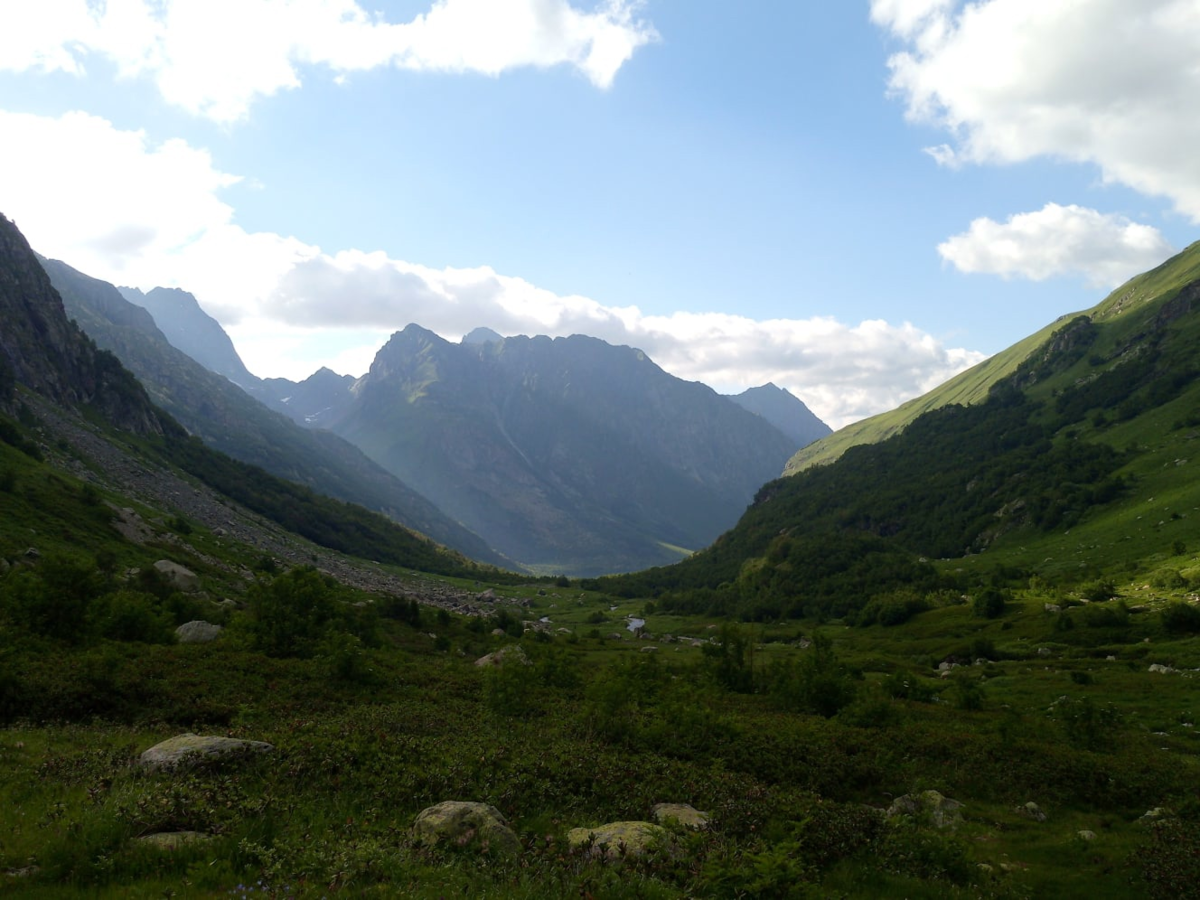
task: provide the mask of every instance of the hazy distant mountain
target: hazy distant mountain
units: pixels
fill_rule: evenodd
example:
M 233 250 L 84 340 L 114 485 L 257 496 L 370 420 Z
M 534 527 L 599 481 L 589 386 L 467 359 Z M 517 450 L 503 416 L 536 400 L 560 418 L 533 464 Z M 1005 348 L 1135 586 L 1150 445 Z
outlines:
M 799 449 L 832 433 L 832 429 L 809 410 L 807 406 L 787 390 L 769 383 L 762 386 L 749 389 L 738 395 L 730 395 L 730 399 L 747 410 L 763 417 L 793 441 L 795 449 Z
M 146 293 L 136 288 L 120 287 L 119 292 L 128 301 L 149 311 L 156 326 L 171 344 L 211 371 L 223 376 L 246 389 L 259 383 L 259 379 L 247 370 L 228 335 L 216 320 L 203 311 L 193 295 L 180 289 L 157 287 Z
M 147 310 L 126 300 L 114 286 L 85 275 L 57 260 L 42 262 L 69 313 L 96 343 L 114 353 L 138 378 L 158 404 L 211 447 L 319 492 L 385 513 L 397 521 L 479 561 L 500 565 L 509 564 L 476 535 L 446 516 L 428 500 L 364 456 L 361 451 L 329 432 L 305 430 L 278 413 L 270 410 L 231 381 L 212 372 L 169 342 Z M 191 294 L 155 291 L 145 296 L 164 295 L 196 322 L 202 322 Z M 220 346 L 209 334 L 208 347 Z
M 503 336 L 491 329 L 484 327 L 477 327 L 467 334 L 462 339 L 462 343 L 476 344 L 485 343 L 491 343 L 504 340 Z
M 776 476 L 795 446 L 776 427 L 704 386 L 668 375 L 637 349 L 612 346 L 593 338 L 501 337 L 478 332 L 456 345 L 412 324 L 379 351 L 369 373 L 352 385 L 329 372 L 290 389 L 289 409 L 298 421 L 316 421 L 344 436 L 510 558 L 539 569 L 580 574 L 627 570 L 668 562 L 713 540 L 736 520 L 763 481 Z

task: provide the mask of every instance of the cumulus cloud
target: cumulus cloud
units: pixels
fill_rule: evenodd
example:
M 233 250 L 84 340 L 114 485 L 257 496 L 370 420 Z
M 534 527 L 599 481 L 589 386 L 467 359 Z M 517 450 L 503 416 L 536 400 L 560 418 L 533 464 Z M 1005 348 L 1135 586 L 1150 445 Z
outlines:
M 404 23 L 389 23 L 379 13 L 368 13 L 354 0 L 111 0 L 98 4 L 89 0 L 39 0 L 35 3 L 0 3 L 0 69 L 85 72 L 90 59 L 108 59 L 124 77 L 150 75 L 167 101 L 224 123 L 244 117 L 255 99 L 300 86 L 302 65 L 326 66 L 340 79 L 349 73 L 390 66 L 411 70 L 496 75 L 517 67 L 572 65 L 597 87 L 609 88 L 617 72 L 638 48 L 659 38 L 653 26 L 638 15 L 642 0 L 608 0 L 587 12 L 564 0 L 436 0 L 429 10 Z
M 1200 101 L 1200 6 L 1193 0 L 1079 0 L 1067 4 L 1021 0 L 871 0 L 871 19 L 905 45 L 889 59 L 891 89 L 906 101 L 910 118 L 946 129 L 952 141 L 928 150 L 941 164 L 1012 163 L 1042 157 L 1095 164 L 1106 182 L 1123 184 L 1145 194 L 1168 198 L 1180 212 L 1200 223 Z
M 1157 228 L 1133 222 L 1124 217 L 1074 205 L 1064 206 L 1050 202 L 1040 210 L 1010 216 L 1004 224 L 985 217 L 974 220 L 967 231 L 950 238 L 937 248 L 941 256 L 962 272 L 998 274 L 1006 278 L 1016 276 L 1038 281 L 1064 274 L 1081 274 L 1091 287 L 1109 288 L 1117 286 L 1134 275 L 1160 263 L 1175 251 Z
M 373 252 L 349 249 L 331 253 L 292 237 L 242 230 L 223 196 L 240 178 L 217 169 L 208 154 L 177 140 L 155 145 L 139 132 L 120 131 L 103 119 L 74 113 L 54 119 L 0 112 L 0 211 L 15 219 L 36 249 L 96 277 L 145 289 L 160 285 L 188 289 L 227 328 L 250 369 L 260 375 L 304 378 L 323 364 L 343 373 L 362 374 L 388 336 L 413 321 L 454 340 L 479 325 L 507 334 L 589 335 L 642 349 L 670 373 L 731 392 L 772 381 L 791 390 L 834 427 L 895 406 L 983 359 L 983 354 L 949 347 L 915 326 L 872 320 L 853 325 L 822 317 L 759 321 L 743 316 L 682 311 L 652 316 L 635 307 L 608 305 L 580 295 L 560 295 L 489 267 L 436 269 Z

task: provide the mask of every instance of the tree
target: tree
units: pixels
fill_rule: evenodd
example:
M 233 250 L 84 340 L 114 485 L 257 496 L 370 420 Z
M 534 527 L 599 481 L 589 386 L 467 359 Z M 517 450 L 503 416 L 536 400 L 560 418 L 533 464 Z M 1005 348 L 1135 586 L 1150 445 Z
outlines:
M 268 582 L 260 582 L 252 587 L 248 595 L 248 604 L 252 619 L 251 629 L 255 648 L 273 656 L 310 656 L 325 634 L 335 611 L 332 590 L 320 573 L 312 566 L 292 570 Z

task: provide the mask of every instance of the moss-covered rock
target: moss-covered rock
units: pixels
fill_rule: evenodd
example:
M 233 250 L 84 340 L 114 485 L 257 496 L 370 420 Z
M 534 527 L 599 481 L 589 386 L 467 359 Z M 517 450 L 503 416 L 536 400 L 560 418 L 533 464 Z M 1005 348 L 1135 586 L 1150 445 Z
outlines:
M 673 845 L 669 832 L 661 826 L 646 821 L 621 821 L 593 827 L 574 828 L 569 831 L 567 837 L 569 847 L 574 851 L 586 852 L 590 856 L 611 860 L 644 855 L 654 846 L 670 849 Z
M 689 804 L 675 803 L 658 803 L 652 809 L 652 816 L 659 825 L 666 825 L 673 821 L 685 828 L 696 830 L 707 830 L 709 822 L 709 814 L 697 810 Z
M 445 801 L 420 812 L 413 824 L 413 837 L 418 843 L 433 844 L 446 841 L 463 846 L 477 843 L 482 850 L 495 852 L 505 855 L 517 855 L 522 849 L 520 841 L 503 816 L 495 807 L 485 803 L 465 801 Z

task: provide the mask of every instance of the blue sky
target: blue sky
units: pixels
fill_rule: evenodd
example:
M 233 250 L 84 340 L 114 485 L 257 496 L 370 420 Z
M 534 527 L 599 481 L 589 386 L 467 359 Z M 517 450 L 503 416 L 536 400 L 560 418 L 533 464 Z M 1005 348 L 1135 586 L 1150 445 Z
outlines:
M 896 405 L 1066 313 L 1091 306 L 1119 283 L 1195 240 L 1200 213 L 1200 5 L 1194 0 L 868 0 L 836 3 L 582 0 L 42 0 L 0 6 L 0 210 L 16 220 L 39 251 L 118 284 L 185 287 L 224 324 L 255 374 L 302 378 L 321 365 L 360 375 L 389 334 L 414 320 L 452 339 L 481 324 L 505 333 L 586 333 L 644 349 L 668 371 L 730 392 L 770 380 L 790 389 L 835 427 Z

